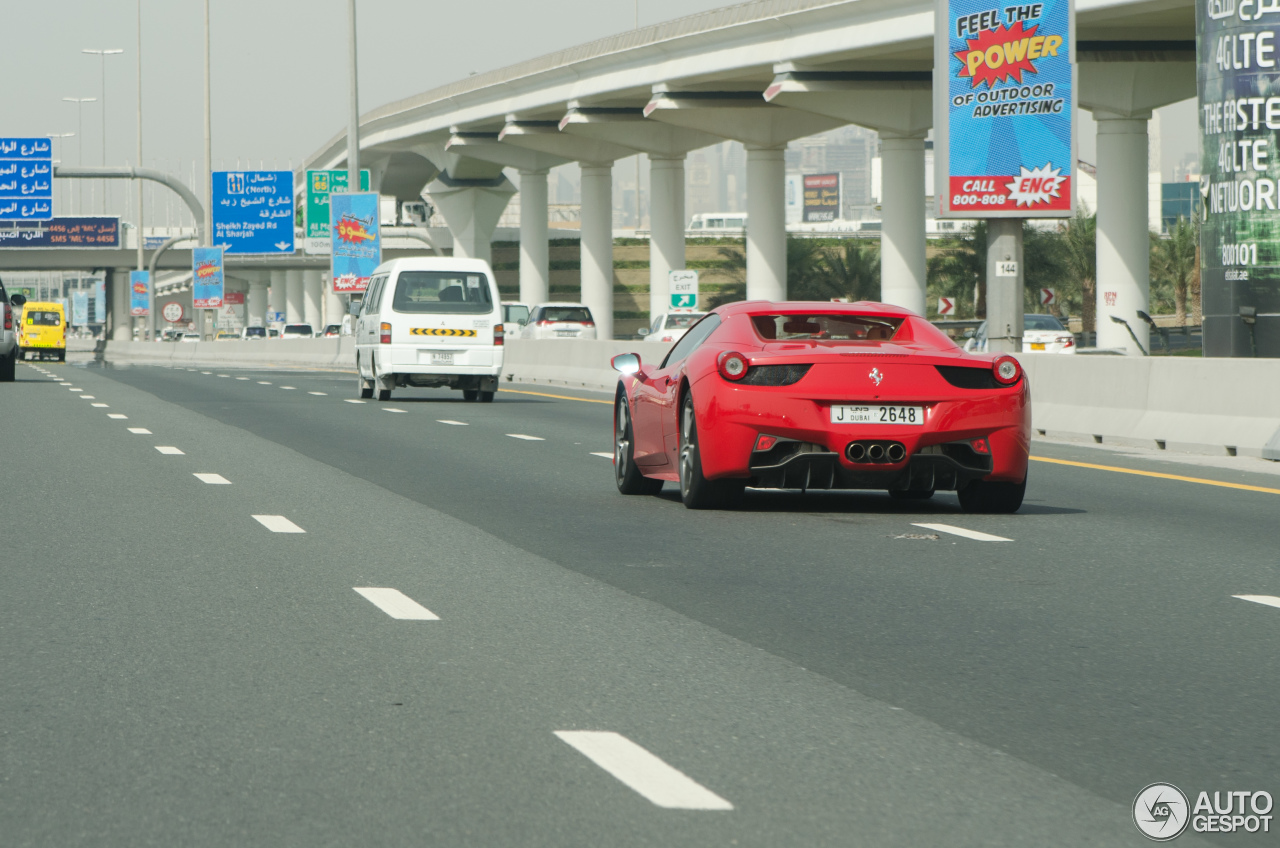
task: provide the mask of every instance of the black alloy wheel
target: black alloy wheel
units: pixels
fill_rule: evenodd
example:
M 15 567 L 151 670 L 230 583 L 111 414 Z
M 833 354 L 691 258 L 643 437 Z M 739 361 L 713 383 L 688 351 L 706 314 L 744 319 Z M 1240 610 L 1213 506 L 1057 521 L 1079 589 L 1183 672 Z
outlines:
M 691 395 L 686 395 L 681 411 L 680 427 L 679 472 L 682 502 L 688 509 L 725 509 L 735 507 L 744 493 L 746 481 L 737 479 L 708 480 L 703 474 L 699 450 L 695 410 Z
M 974 480 L 956 492 L 962 509 L 967 513 L 1010 514 L 1017 512 L 1023 502 L 1026 485 L 1026 479 L 1019 483 Z
M 634 437 L 627 399 L 624 393 L 620 392 L 615 401 L 614 461 L 615 481 L 619 492 L 625 495 L 657 495 L 663 487 L 663 481 L 645 477 L 639 470 L 634 461 Z
M 495 396 L 495 391 L 484 391 L 482 390 L 478 392 L 478 401 L 481 403 L 492 403 Z

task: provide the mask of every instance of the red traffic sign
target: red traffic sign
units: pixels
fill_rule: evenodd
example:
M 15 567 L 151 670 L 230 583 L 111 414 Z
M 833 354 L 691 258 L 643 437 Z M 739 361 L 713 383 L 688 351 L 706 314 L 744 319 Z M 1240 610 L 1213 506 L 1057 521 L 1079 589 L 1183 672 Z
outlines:
M 955 302 L 953 298 L 941 297 L 940 296 L 938 304 L 938 313 L 940 316 L 947 315 L 953 315 L 955 312 Z
M 1056 302 L 1056 293 L 1055 289 L 1049 288 L 1040 288 L 1040 303 L 1045 306 L 1054 305 Z
M 169 302 L 163 306 L 162 315 L 165 320 L 172 323 L 176 323 L 182 320 L 184 312 L 182 305 L 177 302 Z

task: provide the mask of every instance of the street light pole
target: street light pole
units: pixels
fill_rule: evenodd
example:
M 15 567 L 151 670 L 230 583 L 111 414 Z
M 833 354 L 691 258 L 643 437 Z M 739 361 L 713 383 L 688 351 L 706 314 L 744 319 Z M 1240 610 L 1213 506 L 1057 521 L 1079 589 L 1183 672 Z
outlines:
M 348 0 L 349 22 L 349 77 L 350 89 L 348 139 L 348 173 L 347 192 L 360 192 L 359 133 L 357 50 L 357 31 L 356 0 Z
M 101 84 L 102 106 L 101 112 L 102 132 L 102 164 L 104 168 L 107 164 L 106 143 L 106 116 L 105 93 L 105 58 L 109 55 L 118 55 L 124 53 L 123 49 L 90 49 L 82 49 L 82 53 L 88 54 L 99 55 L 101 60 Z M 107 210 L 107 194 L 106 181 L 103 182 L 102 212 L 105 216 Z
M 82 98 L 64 97 L 63 100 L 67 102 L 73 102 L 77 104 L 77 124 L 78 128 L 77 133 L 79 137 L 78 148 L 78 166 L 83 167 L 83 143 L 82 106 L 83 102 L 96 102 L 96 98 Z M 79 187 L 79 196 L 78 211 L 83 215 L 84 207 L 83 194 L 84 184 L 82 180 Z

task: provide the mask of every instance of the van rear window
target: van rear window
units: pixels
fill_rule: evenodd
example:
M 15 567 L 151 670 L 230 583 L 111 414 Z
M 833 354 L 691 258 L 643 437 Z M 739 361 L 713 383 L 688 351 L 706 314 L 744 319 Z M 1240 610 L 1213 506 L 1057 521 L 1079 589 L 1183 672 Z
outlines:
M 29 325 L 44 326 L 59 326 L 61 322 L 59 313 L 55 311 L 34 311 L 26 314 L 26 322 Z
M 486 314 L 494 311 L 489 282 L 485 274 L 446 271 L 404 271 L 398 275 L 391 309 L 397 312 L 412 313 Z

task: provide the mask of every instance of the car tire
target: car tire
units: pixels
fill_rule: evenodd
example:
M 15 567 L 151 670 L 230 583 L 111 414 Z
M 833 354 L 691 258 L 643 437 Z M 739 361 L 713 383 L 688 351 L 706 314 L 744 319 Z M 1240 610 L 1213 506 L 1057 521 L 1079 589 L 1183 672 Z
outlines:
M 967 513 L 1010 514 L 1017 512 L 1021 506 L 1024 498 L 1026 483 L 1025 479 L 1018 483 L 1007 482 L 973 481 L 956 492 L 962 509 Z
M 479 391 L 475 389 L 463 389 L 463 396 L 465 402 L 475 402 L 479 396 Z
M 358 397 L 361 399 L 372 399 L 374 390 L 373 382 L 365 380 L 360 372 L 359 360 L 357 359 L 356 367 L 357 371 L 357 381 Z
M 663 481 L 645 477 L 640 471 L 634 461 L 634 434 L 629 407 L 625 394 L 621 390 L 615 400 L 614 461 L 615 481 L 619 492 L 624 495 L 657 495 L 663 487 Z
M 892 490 L 888 492 L 893 499 L 910 501 L 919 500 L 927 500 L 933 497 L 935 493 L 934 489 L 931 488 L 927 489 L 914 489 Z
M 382 389 L 380 387 L 377 391 L 377 400 L 381 402 L 391 401 L 392 389 Z
M 0 382 L 14 382 L 16 378 L 17 351 L 13 355 L 0 359 Z
M 481 403 L 492 403 L 496 392 L 490 391 L 482 391 L 478 391 L 478 401 Z
M 696 416 L 691 395 L 686 395 L 680 414 L 680 438 L 678 458 L 681 498 L 687 509 L 727 509 L 736 506 L 745 489 L 746 481 L 734 479 L 708 480 L 703 474 L 697 432 Z

